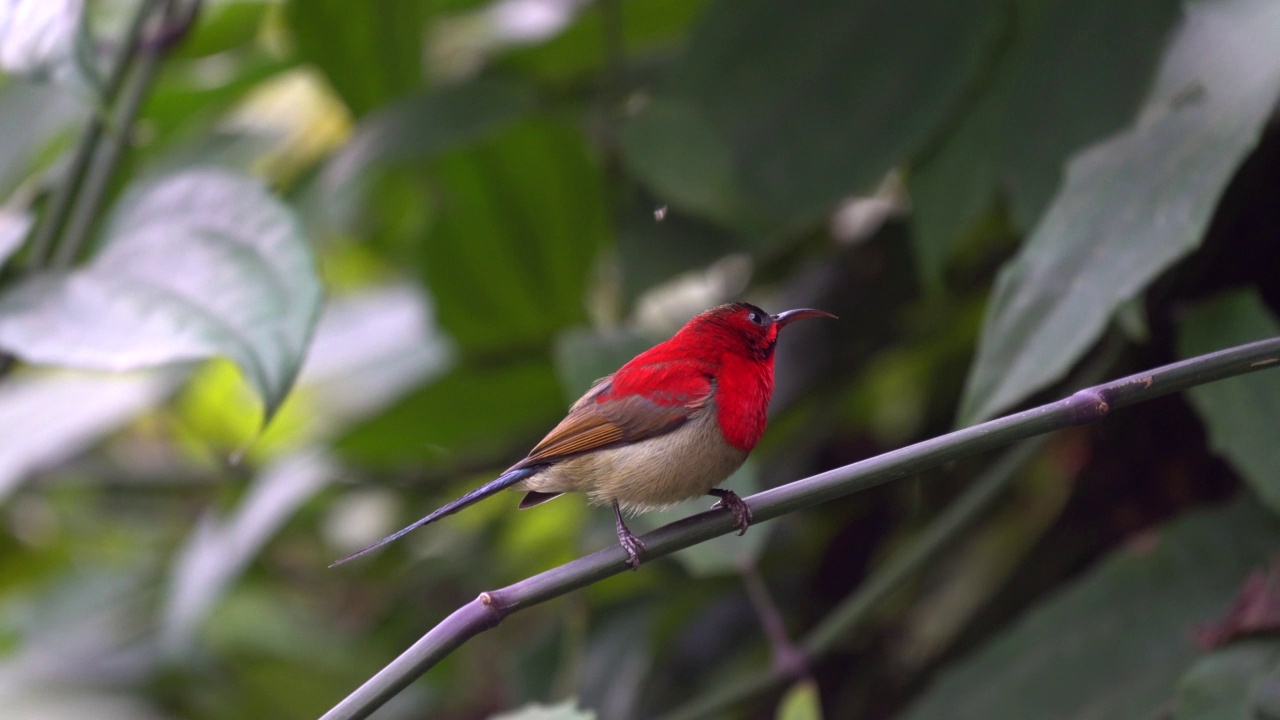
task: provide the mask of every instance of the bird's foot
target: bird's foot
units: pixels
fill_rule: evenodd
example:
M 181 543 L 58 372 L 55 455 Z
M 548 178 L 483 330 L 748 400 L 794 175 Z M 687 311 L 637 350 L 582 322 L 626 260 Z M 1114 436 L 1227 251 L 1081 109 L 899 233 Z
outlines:
M 739 536 L 743 535 L 753 520 L 753 514 L 749 506 L 733 491 L 725 489 L 713 489 L 708 493 L 720 498 L 712 507 L 712 509 L 725 508 L 733 515 Z
M 618 533 L 618 540 L 623 549 L 627 552 L 628 556 L 626 563 L 632 570 L 637 570 L 641 563 L 642 557 L 647 551 L 646 545 L 637 537 L 625 528 Z
M 619 542 L 628 555 L 626 563 L 633 571 L 638 569 L 641 563 L 643 554 L 647 552 L 647 548 L 644 543 L 629 530 L 624 522 L 621 509 L 616 499 L 612 504 L 616 521 L 616 529 Z

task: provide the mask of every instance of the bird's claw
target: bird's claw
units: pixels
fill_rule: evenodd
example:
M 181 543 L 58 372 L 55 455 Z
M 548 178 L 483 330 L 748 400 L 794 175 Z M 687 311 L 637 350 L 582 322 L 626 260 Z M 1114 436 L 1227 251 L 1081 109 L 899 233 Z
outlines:
M 638 569 L 641 563 L 642 557 L 647 551 L 646 545 L 637 537 L 628 530 L 619 531 L 618 538 L 619 542 L 622 548 L 627 552 L 628 556 L 626 563 L 633 571 Z
M 738 536 L 744 535 L 753 519 L 753 514 L 750 508 L 737 494 L 730 490 L 717 490 L 712 492 L 720 498 L 712 507 L 712 509 L 725 508 L 732 514 L 735 520 L 734 527 L 738 529 Z

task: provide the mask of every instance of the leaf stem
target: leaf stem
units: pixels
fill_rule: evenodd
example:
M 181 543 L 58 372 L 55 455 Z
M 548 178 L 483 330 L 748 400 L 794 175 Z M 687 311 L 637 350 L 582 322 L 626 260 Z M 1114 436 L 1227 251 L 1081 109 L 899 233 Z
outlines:
M 1280 367 L 1280 336 L 1204 355 L 1078 391 L 1067 398 L 964 429 L 761 492 L 746 499 L 757 523 L 816 505 L 972 455 L 1063 428 L 1100 421 L 1115 410 L 1212 381 L 1269 368 Z M 393 661 L 324 715 L 321 720 L 363 719 L 471 637 L 500 623 L 506 616 L 628 570 L 623 549 L 612 546 L 500 589 L 484 593 L 447 617 Z M 679 520 L 644 535 L 648 559 L 655 559 L 735 530 L 732 518 L 727 513 L 710 511 Z M 822 647 L 830 642 L 830 633 L 819 628 L 805 645 Z
M 89 230 L 96 219 L 111 179 L 129 141 L 138 112 L 153 82 L 166 46 L 146 41 L 141 35 L 132 43 L 140 57 L 131 81 L 123 91 L 122 107 L 117 121 L 114 125 L 116 131 L 99 143 L 92 154 L 89 167 L 83 181 L 83 190 L 76 199 L 65 230 L 57 247 L 51 266 L 60 270 L 68 267 L 76 258 L 87 239 Z M 176 0 L 159 0 L 165 4 L 161 13 L 167 19 L 171 16 Z M 147 0 L 149 8 L 155 4 L 154 0 Z
M 42 269 L 49 261 L 54 242 L 64 225 L 88 168 L 107 126 L 106 116 L 123 86 L 139 46 L 139 42 L 147 20 L 160 0 L 141 0 L 125 36 L 109 78 L 95 109 L 79 138 L 70 164 L 50 200 L 50 206 L 33 239 L 27 262 L 28 271 Z

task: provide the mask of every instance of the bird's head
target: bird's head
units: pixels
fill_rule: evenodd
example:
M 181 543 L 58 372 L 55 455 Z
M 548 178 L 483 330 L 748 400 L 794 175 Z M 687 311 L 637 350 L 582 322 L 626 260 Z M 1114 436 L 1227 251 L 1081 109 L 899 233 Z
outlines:
M 763 360 L 771 357 L 780 331 L 789 324 L 800 319 L 822 317 L 836 319 L 835 315 L 824 311 L 806 308 L 789 310 L 776 314 L 770 314 L 755 306 L 747 303 L 732 303 L 715 307 L 695 317 L 682 329 L 681 334 L 689 333 L 701 341 L 722 345 L 733 351 L 739 351 L 750 357 Z

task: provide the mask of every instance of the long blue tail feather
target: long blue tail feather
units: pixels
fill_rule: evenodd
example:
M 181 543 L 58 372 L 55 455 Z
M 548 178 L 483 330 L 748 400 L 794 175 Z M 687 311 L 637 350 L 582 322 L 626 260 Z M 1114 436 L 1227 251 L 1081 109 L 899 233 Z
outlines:
M 508 472 L 434 511 L 421 519 L 365 548 L 332 563 L 330 568 L 344 564 L 396 540 L 414 530 L 460 510 L 513 485 L 538 472 L 542 466 L 513 469 Z

